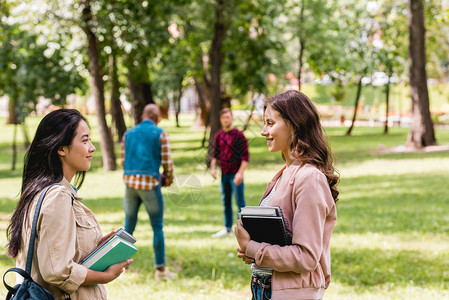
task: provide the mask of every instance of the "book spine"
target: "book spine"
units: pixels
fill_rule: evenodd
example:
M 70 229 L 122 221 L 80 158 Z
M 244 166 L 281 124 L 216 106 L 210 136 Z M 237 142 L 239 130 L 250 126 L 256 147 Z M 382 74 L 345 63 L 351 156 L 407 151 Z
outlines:
M 285 229 L 283 238 L 285 242 L 285 245 L 291 245 L 292 243 L 292 233 L 290 229 L 289 223 L 287 219 L 283 214 L 282 210 L 283 209 L 279 208 L 279 212 L 281 217 L 282 217 L 284 225 L 284 229 Z

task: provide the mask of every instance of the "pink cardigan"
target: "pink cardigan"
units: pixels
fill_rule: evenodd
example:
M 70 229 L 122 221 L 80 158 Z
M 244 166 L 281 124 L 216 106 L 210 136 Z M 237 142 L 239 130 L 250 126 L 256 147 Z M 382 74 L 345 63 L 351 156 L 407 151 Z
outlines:
M 295 160 L 289 167 L 285 167 L 277 173 L 269 184 L 262 199 L 270 192 L 280 175 L 282 175 L 275 192 L 267 205 L 281 207 L 284 215 L 288 222 L 292 235 L 292 245 L 282 247 L 265 243 L 259 243 L 251 240 L 246 250 L 246 255 L 253 258 L 258 265 L 274 269 L 272 280 L 272 299 L 322 299 L 325 289 L 329 286 L 331 273 L 330 246 L 330 240 L 333 228 L 336 223 L 336 207 L 328 184 L 325 175 L 315 167 L 309 164 L 303 165 Z

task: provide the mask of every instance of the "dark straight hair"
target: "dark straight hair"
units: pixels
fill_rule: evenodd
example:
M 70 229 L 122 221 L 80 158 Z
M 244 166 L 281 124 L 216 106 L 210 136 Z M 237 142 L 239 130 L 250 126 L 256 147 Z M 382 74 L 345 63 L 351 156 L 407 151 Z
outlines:
M 333 165 L 333 156 L 328 143 L 324 135 L 317 110 L 313 103 L 304 93 L 294 90 L 289 91 L 276 95 L 265 102 L 264 109 L 264 113 L 268 105 L 278 112 L 286 123 L 292 130 L 292 135 L 289 141 L 290 152 L 294 158 L 304 163 L 308 163 L 313 165 L 323 172 L 326 177 L 335 203 L 338 199 L 339 193 L 337 187 L 339 180 L 339 176 Z
M 70 146 L 76 134 L 76 131 L 81 120 L 87 122 L 80 112 L 74 109 L 59 109 L 48 114 L 43 118 L 39 124 L 29 150 L 25 154 L 20 198 L 16 208 L 11 217 L 9 225 L 7 229 L 8 245 L 8 255 L 15 258 L 22 246 L 22 228 L 30 209 L 33 200 L 46 186 L 60 182 L 63 178 L 63 172 L 62 163 L 58 153 L 58 149 L 63 146 Z M 75 179 L 75 184 L 77 188 L 81 187 L 85 176 L 85 171 L 77 172 Z

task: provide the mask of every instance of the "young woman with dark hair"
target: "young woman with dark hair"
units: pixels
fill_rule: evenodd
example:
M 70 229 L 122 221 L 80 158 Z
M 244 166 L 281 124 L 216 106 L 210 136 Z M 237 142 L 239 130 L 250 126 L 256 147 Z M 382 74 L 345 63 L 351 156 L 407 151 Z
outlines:
M 20 199 L 14 212 L 7 230 L 8 240 L 8 254 L 17 259 L 16 266 L 25 270 L 26 258 L 35 208 L 40 194 L 45 187 L 54 184 L 46 194 L 39 215 L 31 274 L 33 280 L 51 292 L 56 299 L 64 299 L 68 293 L 72 299 L 107 299 L 106 291 L 103 284 L 112 281 L 120 275 L 124 267 L 132 263 L 132 259 L 113 265 L 103 272 L 90 270 L 77 263 L 108 236 L 103 237 L 100 226 L 92 212 L 83 204 L 77 192 L 84 180 L 85 173 L 91 166 L 92 153 L 96 150 L 90 140 L 90 132 L 86 119 L 75 109 L 59 109 L 48 114 L 41 120 L 32 143 L 25 156 Z M 70 184 L 73 178 L 77 188 Z
M 273 153 L 280 152 L 286 164 L 274 177 L 268 185 L 260 203 L 261 206 L 280 206 L 292 237 L 292 244 L 283 247 L 266 243 L 254 242 L 239 221 L 235 229 L 235 234 L 239 245 L 237 256 L 252 267 L 253 274 L 251 284 L 253 299 L 321 299 L 330 282 L 330 240 L 333 228 L 336 222 L 336 204 L 339 193 L 337 189 L 339 178 L 333 166 L 333 156 L 324 135 L 316 108 L 306 95 L 297 91 L 288 91 L 268 99 L 264 107 L 264 127 L 261 133 L 267 140 L 268 150 Z

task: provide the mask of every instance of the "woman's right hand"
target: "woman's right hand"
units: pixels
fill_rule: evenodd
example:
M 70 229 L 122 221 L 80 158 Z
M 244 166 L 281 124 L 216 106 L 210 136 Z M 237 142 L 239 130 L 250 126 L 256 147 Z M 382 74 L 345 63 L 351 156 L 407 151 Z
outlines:
M 118 277 L 123 273 L 125 267 L 129 265 L 133 262 L 133 259 L 128 259 L 128 260 L 112 265 L 102 272 L 92 270 L 88 269 L 87 274 L 82 286 L 87 286 L 97 284 L 104 284 L 108 283 L 112 281 Z
M 238 253 L 237 252 L 237 257 L 243 260 L 245 264 L 251 264 L 255 262 L 254 259 L 247 256 L 246 255 L 244 251 L 239 247 L 236 249 Z
M 128 259 L 126 261 L 111 265 L 111 266 L 107 268 L 104 272 L 105 273 L 112 278 L 107 282 L 109 282 L 115 279 L 121 275 L 125 270 L 125 267 L 129 265 L 133 262 L 133 259 Z

